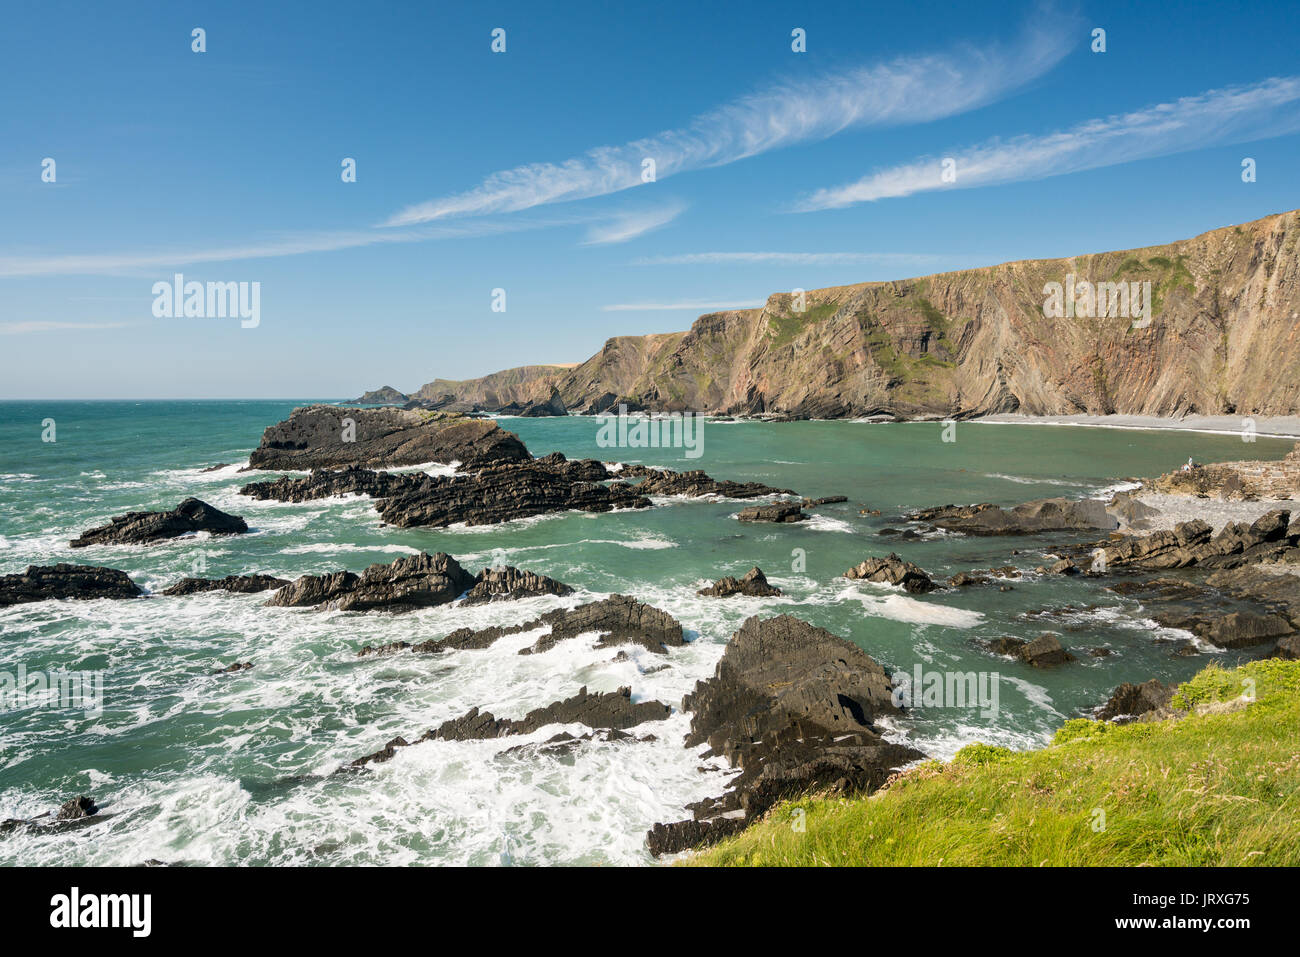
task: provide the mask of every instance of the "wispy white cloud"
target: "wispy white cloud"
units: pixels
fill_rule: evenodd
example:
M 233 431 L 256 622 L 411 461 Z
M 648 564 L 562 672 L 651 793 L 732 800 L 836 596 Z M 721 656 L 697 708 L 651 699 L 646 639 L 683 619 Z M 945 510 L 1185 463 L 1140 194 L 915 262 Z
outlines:
M 0 322 L 0 335 L 17 335 L 51 331 L 61 331 L 72 330 L 85 331 L 124 328 L 140 324 L 131 322 L 84 322 L 62 321 L 21 321 L 19 322 Z
M 0 276 L 30 276 L 108 274 L 222 262 L 272 258 L 355 248 L 384 243 L 403 243 L 486 234 L 530 228 L 538 224 L 520 221 L 511 223 L 483 220 L 471 224 L 404 231 L 382 231 L 372 230 L 317 233 L 224 246 L 177 250 L 95 254 L 74 254 L 39 256 L 0 256 Z
M 266 259 L 384 245 L 479 237 L 544 228 L 588 226 L 587 244 L 625 241 L 668 222 L 685 207 L 669 204 L 655 209 L 635 211 L 591 211 L 561 215 L 477 219 L 465 222 L 436 224 L 400 230 L 371 229 L 344 231 L 327 231 L 217 246 L 131 252 L 0 256 L 0 277 L 133 274 L 148 271 L 163 271 L 185 266 Z
M 1048 71 L 1065 56 L 1076 37 L 1074 21 L 1043 13 L 1030 22 L 1013 45 L 969 44 L 948 53 L 899 57 L 889 62 L 779 85 L 736 100 L 695 118 L 685 126 L 616 146 L 600 147 L 560 163 L 535 163 L 493 173 L 473 189 L 407 207 L 390 217 L 383 225 L 408 226 L 457 216 L 511 213 L 545 204 L 603 196 L 643 184 L 643 159 L 653 159 L 657 181 L 684 171 L 719 166 L 798 143 L 823 140 L 846 129 L 925 122 L 964 112 L 993 101 Z
M 654 208 L 628 211 L 614 215 L 606 222 L 593 225 L 587 232 L 587 237 L 583 245 L 599 245 L 625 242 L 664 226 L 678 217 L 686 209 L 684 204 L 677 202 Z
M 633 265 L 685 265 L 704 264 L 713 265 L 742 264 L 765 265 L 769 264 L 806 266 L 829 265 L 867 265 L 872 264 L 901 265 L 938 263 L 958 257 L 929 254 L 849 252 L 728 252 L 717 251 L 645 257 L 633 261 Z
M 942 158 L 928 158 L 881 170 L 847 185 L 818 190 L 795 206 L 798 211 L 824 210 L 938 189 L 966 188 L 1037 179 L 1193 150 L 1216 144 L 1252 141 L 1300 131 L 1300 77 L 1274 77 L 1259 83 L 1210 91 L 1129 113 L 1091 120 L 1068 129 L 1040 136 L 1022 136 L 1006 141 L 994 140 L 953 154 L 955 179 L 944 183 Z
M 610 312 L 681 311 L 689 311 L 703 313 L 762 307 L 765 303 L 761 301 L 737 302 L 710 302 L 689 301 L 672 303 L 637 303 L 615 304 L 602 306 L 602 311 Z

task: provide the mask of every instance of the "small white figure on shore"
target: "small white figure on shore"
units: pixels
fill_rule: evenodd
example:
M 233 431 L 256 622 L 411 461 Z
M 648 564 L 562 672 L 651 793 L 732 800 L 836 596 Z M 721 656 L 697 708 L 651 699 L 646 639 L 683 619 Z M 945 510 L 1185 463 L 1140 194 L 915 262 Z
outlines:
M 1181 468 L 1180 471 L 1185 472 L 1191 471 L 1196 468 L 1196 464 L 1191 456 L 1188 460 Z

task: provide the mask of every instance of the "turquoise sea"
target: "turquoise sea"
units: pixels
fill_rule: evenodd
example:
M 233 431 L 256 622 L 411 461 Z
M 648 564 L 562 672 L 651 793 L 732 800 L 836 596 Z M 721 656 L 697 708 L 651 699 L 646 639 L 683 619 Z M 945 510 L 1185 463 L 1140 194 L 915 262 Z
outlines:
M 954 442 L 941 441 L 941 424 L 707 422 L 702 457 L 687 460 L 680 449 L 599 449 L 593 418 L 501 419 L 535 452 L 702 469 L 717 477 L 790 487 L 807 496 L 847 494 L 849 502 L 817 509 L 813 522 L 787 526 L 741 525 L 736 501 L 658 500 L 654 509 L 599 515 L 568 513 L 483 528 L 435 530 L 382 528 L 371 501 L 354 497 L 296 505 L 243 499 L 237 488 L 264 475 L 239 472 L 266 427 L 309 400 L 172 402 L 0 402 L 0 574 L 61 561 L 119 567 L 152 593 L 197 570 L 207 577 L 266 571 L 286 578 L 388 561 L 419 551 L 447 551 L 472 571 L 505 561 L 570 583 L 577 595 L 465 609 L 450 606 L 402 616 L 264 608 L 265 595 L 214 594 L 133 601 L 45 602 L 0 610 L 0 672 L 94 671 L 104 676 L 102 714 L 35 702 L 0 712 L 0 819 L 40 815 L 78 793 L 94 795 L 106 817 L 78 831 L 0 835 L 0 864 L 136 864 L 146 860 L 222 864 L 651 863 L 642 838 L 651 824 L 684 817 L 684 804 L 721 791 L 727 772 L 681 746 L 690 717 L 679 712 L 652 729 L 657 741 L 592 743 L 566 756 L 502 752 L 520 740 L 422 743 L 368 774 L 331 775 L 341 764 L 477 706 L 511 718 L 575 692 L 631 686 L 635 695 L 672 704 L 712 671 L 731 633 L 750 615 L 794 614 L 855 642 L 889 669 L 994 672 L 1000 676 L 998 714 L 958 708 L 913 710 L 892 732 L 939 757 L 974 739 L 1021 748 L 1042 745 L 1061 722 L 1098 704 L 1122 681 L 1187 678 L 1211 657 L 1174 658 L 1171 633 L 1146 620 L 1139 602 L 1107 592 L 1094 580 L 1043 578 L 1032 572 L 1059 538 L 983 539 L 941 534 L 910 543 L 875 535 L 911 506 L 1092 494 L 1196 459 L 1281 458 L 1293 442 L 1191 433 L 959 423 Z M 515 654 L 532 637 L 502 640 L 489 650 L 357 659 L 363 644 L 437 638 L 458 627 L 510 623 L 613 592 L 629 593 L 680 618 L 693 641 L 664 658 L 630 646 L 626 662 L 577 638 L 537 656 Z M 160 545 L 69 549 L 69 538 L 128 510 L 170 508 L 191 494 L 246 518 L 252 532 L 235 538 L 187 538 Z M 895 550 L 937 577 L 1011 563 L 1027 573 L 1004 592 L 990 586 L 912 595 L 839 577 L 851 564 Z M 1079 660 L 1053 670 L 1037 670 L 983 651 L 976 639 L 1008 635 L 1031 638 L 1050 629 Z M 785 593 L 780 599 L 699 599 L 698 587 L 758 564 Z M 250 671 L 213 677 L 213 670 L 236 661 L 254 662 Z M 56 442 L 41 441 L 46 419 L 54 419 Z

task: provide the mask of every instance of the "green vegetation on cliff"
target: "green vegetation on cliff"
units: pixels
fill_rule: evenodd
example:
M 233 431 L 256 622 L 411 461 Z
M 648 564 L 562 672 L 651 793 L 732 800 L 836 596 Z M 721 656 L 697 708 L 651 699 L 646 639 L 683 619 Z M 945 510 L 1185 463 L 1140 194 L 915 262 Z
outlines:
M 926 762 L 896 776 L 886 788 L 866 798 L 809 797 L 780 805 L 743 833 L 687 861 L 699 865 L 1229 865 L 1298 865 L 1300 856 L 1300 662 L 1269 659 L 1227 671 L 1213 664 L 1179 689 L 1172 706 L 1189 712 L 1184 718 L 1119 725 L 1082 719 L 1067 721 L 1047 748 L 1020 753 L 976 743 L 961 750 L 950 763 Z

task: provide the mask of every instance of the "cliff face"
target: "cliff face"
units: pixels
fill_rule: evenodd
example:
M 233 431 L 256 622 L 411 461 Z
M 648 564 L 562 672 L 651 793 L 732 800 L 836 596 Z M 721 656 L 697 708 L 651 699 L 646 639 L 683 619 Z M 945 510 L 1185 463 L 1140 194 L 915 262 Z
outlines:
M 523 401 L 555 389 L 571 411 L 600 411 L 621 399 L 653 409 L 741 413 L 774 412 L 830 417 L 876 414 L 961 416 L 1013 411 L 1035 414 L 1298 414 L 1300 401 L 1300 210 L 1161 246 L 1053 260 L 1026 261 L 906 280 L 808 291 L 802 312 L 789 292 L 771 296 L 763 308 L 702 315 L 686 333 L 610 339 L 599 353 L 576 368 L 525 367 L 462 383 L 440 381 L 424 387 L 470 401 Z M 1046 284 L 1067 285 L 1069 277 L 1093 283 L 1151 283 L 1150 322 L 1124 316 L 1045 315 Z

